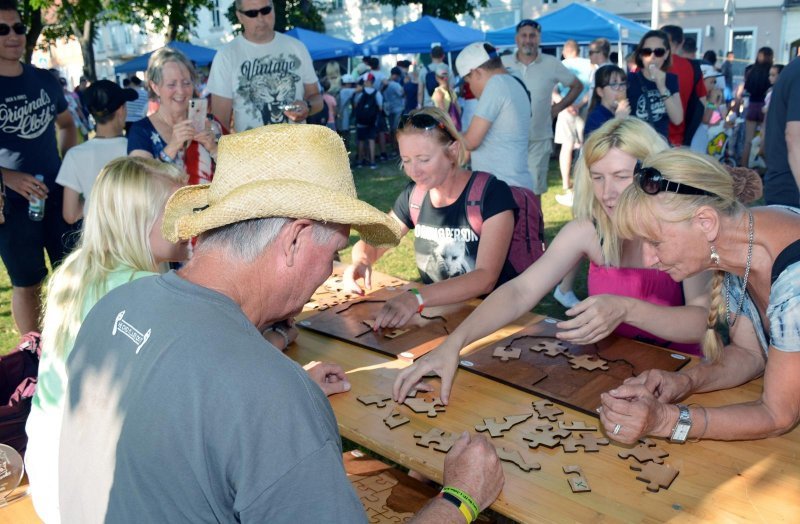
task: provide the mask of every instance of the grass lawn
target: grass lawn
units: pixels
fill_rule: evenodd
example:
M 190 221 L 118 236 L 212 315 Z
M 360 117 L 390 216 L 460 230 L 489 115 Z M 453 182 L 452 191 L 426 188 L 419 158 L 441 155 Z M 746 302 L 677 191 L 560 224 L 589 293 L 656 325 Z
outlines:
M 381 209 L 389 211 L 397 195 L 402 191 L 408 180 L 399 168 L 397 160 L 379 164 L 379 169 L 358 168 L 354 170 L 355 180 L 360 197 Z M 551 161 L 548 179 L 550 189 L 542 198 L 543 203 L 547 242 L 551 240 L 562 226 L 571 219 L 571 210 L 556 203 L 554 197 L 560 190 L 560 178 L 557 161 Z M 414 263 L 413 244 L 413 235 L 407 235 L 399 246 L 388 253 L 374 266 L 376 270 L 408 280 L 418 280 L 419 276 Z M 11 314 L 11 285 L 4 266 L 0 263 L 0 354 L 7 352 L 15 346 L 19 338 Z M 533 311 L 559 318 L 564 318 L 564 309 L 548 294 Z M 586 297 L 585 271 L 581 271 L 575 286 L 576 294 L 580 297 Z M 350 247 L 342 255 L 342 260 L 347 263 L 350 259 Z M 350 237 L 351 245 L 358 240 L 357 234 Z

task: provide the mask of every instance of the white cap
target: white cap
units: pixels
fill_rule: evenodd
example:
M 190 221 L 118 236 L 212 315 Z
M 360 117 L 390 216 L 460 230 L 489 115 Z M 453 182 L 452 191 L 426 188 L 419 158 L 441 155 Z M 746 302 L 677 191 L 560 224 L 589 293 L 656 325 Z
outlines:
M 709 78 L 713 78 L 717 77 L 722 76 L 722 73 L 716 70 L 712 65 L 706 64 L 701 64 L 700 66 L 704 79 Z
M 350 74 L 345 74 L 341 76 L 342 83 L 355 83 L 356 79 L 354 75 Z
M 456 66 L 458 74 L 462 77 L 466 76 L 471 72 L 491 59 L 498 56 L 491 44 L 484 42 L 476 42 L 469 45 L 460 52 L 456 60 Z M 488 52 L 484 46 L 488 46 L 492 51 Z

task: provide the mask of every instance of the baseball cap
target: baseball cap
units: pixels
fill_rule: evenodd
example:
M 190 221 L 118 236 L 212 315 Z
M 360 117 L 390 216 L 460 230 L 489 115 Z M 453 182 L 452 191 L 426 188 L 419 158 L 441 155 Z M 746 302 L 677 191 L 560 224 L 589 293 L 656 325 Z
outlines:
M 89 111 L 96 117 L 104 117 L 110 115 L 127 102 L 137 100 L 138 94 L 134 89 L 128 88 L 123 89 L 115 83 L 109 80 L 100 80 L 91 84 L 87 89 L 85 94 Z
M 476 42 L 469 45 L 460 52 L 456 60 L 456 67 L 459 74 L 463 77 L 467 75 L 477 68 L 491 59 L 499 57 L 494 47 L 487 42 Z
M 435 72 L 436 76 L 442 77 L 447 76 L 449 76 L 450 72 L 450 69 L 448 65 L 443 63 L 441 63 L 436 65 Z
M 712 65 L 706 64 L 701 64 L 700 66 L 704 79 L 709 78 L 713 78 L 722 76 L 722 73 L 716 70 Z
M 342 82 L 343 83 L 355 83 L 356 79 L 354 75 L 350 74 L 345 74 L 341 76 Z

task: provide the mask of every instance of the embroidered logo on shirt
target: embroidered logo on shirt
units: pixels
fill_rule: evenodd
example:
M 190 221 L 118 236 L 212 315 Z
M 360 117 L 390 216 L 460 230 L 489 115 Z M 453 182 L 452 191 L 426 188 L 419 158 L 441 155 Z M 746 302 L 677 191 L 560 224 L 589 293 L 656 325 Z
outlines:
M 143 334 L 129 323 L 123 319 L 126 310 L 122 310 L 116 317 L 112 331 L 112 336 L 115 336 L 118 332 L 123 334 L 126 336 L 137 345 L 136 353 L 137 355 L 151 335 L 151 330 L 149 329 Z

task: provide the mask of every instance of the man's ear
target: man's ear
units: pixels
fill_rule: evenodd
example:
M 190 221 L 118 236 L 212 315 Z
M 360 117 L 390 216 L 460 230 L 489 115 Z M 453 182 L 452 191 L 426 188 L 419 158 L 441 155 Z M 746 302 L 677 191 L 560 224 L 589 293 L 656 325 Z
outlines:
M 305 245 L 310 238 L 313 226 L 313 222 L 305 219 L 298 219 L 293 221 L 282 229 L 279 235 L 280 246 L 287 266 L 292 267 L 298 254 L 298 250 Z
M 693 217 L 693 222 L 698 226 L 705 236 L 708 241 L 712 243 L 716 241 L 719 234 L 720 219 L 718 211 L 712 207 L 707 205 L 696 208 Z

